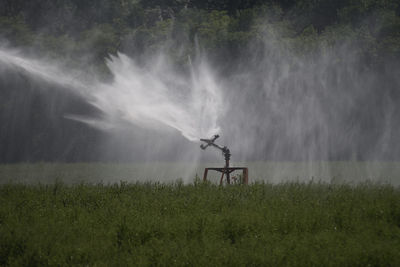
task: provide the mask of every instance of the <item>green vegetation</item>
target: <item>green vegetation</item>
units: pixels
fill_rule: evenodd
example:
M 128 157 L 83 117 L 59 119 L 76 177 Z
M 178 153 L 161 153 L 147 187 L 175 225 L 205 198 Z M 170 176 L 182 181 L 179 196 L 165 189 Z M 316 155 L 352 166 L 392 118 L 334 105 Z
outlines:
M 24 47 L 29 46 L 49 56 L 63 57 L 75 55 L 79 58 L 85 54 L 92 54 L 94 62 L 102 64 L 105 56 L 121 51 L 135 55 L 158 50 L 162 48 L 178 59 L 193 53 L 196 40 L 208 53 L 232 62 L 250 43 L 252 48 L 263 44 L 264 39 L 277 39 L 280 44 L 285 44 L 300 54 L 313 52 L 324 47 L 329 47 L 346 42 L 352 46 L 368 61 L 377 64 L 382 60 L 399 59 L 400 47 L 400 3 L 396 0 L 320 0 L 316 1 L 296 0 L 215 0 L 207 1 L 185 0 L 123 0 L 94 1 L 61 0 L 55 1 L 27 0 L 4 0 L 0 5 L 0 36 L 15 46 Z
M 398 188 L 368 184 L 354 186 L 311 183 L 307 184 L 289 183 L 277 185 L 266 184 L 220 187 L 196 182 L 190 185 L 149 183 L 97 185 L 87 184 L 68 186 L 61 184 L 31 186 L 14 184 L 0 185 L 0 265 L 5 266 L 57 266 L 75 265 L 118 266 L 137 265 L 188 266 L 242 265 L 294 266 L 400 266 L 400 192 Z

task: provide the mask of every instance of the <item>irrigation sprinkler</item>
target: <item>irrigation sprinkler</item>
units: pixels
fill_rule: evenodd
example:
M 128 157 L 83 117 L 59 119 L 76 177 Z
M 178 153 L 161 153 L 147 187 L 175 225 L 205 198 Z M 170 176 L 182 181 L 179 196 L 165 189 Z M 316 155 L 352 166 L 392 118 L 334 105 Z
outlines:
M 241 183 L 246 184 L 248 184 L 248 168 L 244 167 L 230 167 L 230 160 L 231 154 L 229 149 L 225 146 L 221 146 L 215 143 L 215 140 L 220 136 L 215 134 L 212 138 L 208 139 L 200 139 L 200 141 L 204 142 L 204 143 L 200 145 L 200 148 L 204 150 L 209 146 L 214 147 L 220 150 L 221 150 L 225 160 L 225 166 L 221 168 L 205 168 L 204 174 L 203 177 L 203 181 L 207 181 L 207 179 L 208 171 L 211 170 L 216 171 L 221 173 L 220 184 L 221 186 L 223 183 L 223 179 L 225 174 L 226 176 L 226 180 L 227 184 L 231 184 L 231 173 L 238 170 L 242 170 L 242 179 Z M 236 182 L 238 181 L 233 181 Z

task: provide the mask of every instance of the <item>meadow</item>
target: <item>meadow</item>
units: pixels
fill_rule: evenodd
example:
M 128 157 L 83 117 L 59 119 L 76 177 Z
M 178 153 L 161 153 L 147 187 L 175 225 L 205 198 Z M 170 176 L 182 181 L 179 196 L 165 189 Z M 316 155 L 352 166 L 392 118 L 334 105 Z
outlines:
M 4 182 L 0 186 L 0 266 L 7 266 L 170 266 L 216 266 L 220 265 L 241 266 L 400 266 L 400 189 L 394 186 L 365 182 L 357 184 L 312 182 L 305 183 L 295 182 L 271 183 L 259 182 L 248 185 L 220 186 L 195 180 L 186 184 L 181 181 L 167 183 L 138 181 L 134 182 L 103 183 L 85 182 L 66 184 L 59 180 L 51 183 L 36 183 Z

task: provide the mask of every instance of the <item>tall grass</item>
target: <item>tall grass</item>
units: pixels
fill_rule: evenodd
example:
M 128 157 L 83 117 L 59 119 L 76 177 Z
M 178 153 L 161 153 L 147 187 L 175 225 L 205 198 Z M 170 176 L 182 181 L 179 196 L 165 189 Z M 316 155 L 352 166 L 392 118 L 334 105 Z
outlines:
M 75 265 L 124 266 L 129 265 L 198 266 L 231 265 L 310 266 L 314 265 L 343 266 L 400 266 L 400 192 L 398 188 L 369 184 L 362 184 L 355 186 L 311 183 L 307 184 L 291 183 L 275 185 L 259 183 L 248 186 L 234 186 L 220 187 L 208 184 L 196 183 L 187 185 L 177 182 L 172 184 L 150 183 L 95 185 L 91 184 L 67 185 L 56 183 L 52 185 L 29 185 L 5 184 L 0 186 L 0 265 L 20 266 Z

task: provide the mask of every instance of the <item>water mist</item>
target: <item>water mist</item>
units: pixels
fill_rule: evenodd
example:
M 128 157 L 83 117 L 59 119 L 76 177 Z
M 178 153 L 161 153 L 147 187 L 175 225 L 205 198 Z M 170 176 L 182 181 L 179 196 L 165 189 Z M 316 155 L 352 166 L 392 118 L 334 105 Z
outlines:
M 142 67 L 136 64 L 134 60 L 120 53 L 116 56 L 112 56 L 106 61 L 113 78 L 109 83 L 97 81 L 82 81 L 73 73 L 54 64 L 44 61 L 24 58 L 19 52 L 2 49 L 0 53 L 0 62 L 25 73 L 33 78 L 52 83 L 79 96 L 102 112 L 102 121 L 97 121 L 74 114 L 67 115 L 68 118 L 76 119 L 102 129 L 117 128 L 119 123 L 128 122 L 146 128 L 160 129 L 167 127 L 177 130 L 186 138 L 191 141 L 197 141 L 203 136 L 208 136 L 220 131 L 217 121 L 222 112 L 222 97 L 219 87 L 208 66 L 205 62 L 200 62 L 195 66 L 189 61 L 191 71 L 188 77 L 173 71 L 172 65 L 168 64 L 167 59 L 161 55 L 149 61 L 148 65 Z
M 283 45 L 276 34 L 265 33 L 262 46 L 249 47 L 245 58 L 239 58 L 238 64 L 222 75 L 201 56 L 192 62 L 188 57 L 186 71 L 178 70 L 166 55 L 161 54 L 149 58 L 142 64 L 121 53 L 109 57 L 106 64 L 113 78 L 107 83 L 93 77 L 83 79 L 75 73 L 51 62 L 24 57 L 22 52 L 0 49 L 0 61 L 2 65 L 26 73 L 29 77 L 51 83 L 78 96 L 97 109 L 100 114 L 94 118 L 79 114 L 66 114 L 65 117 L 83 122 L 97 128 L 111 132 L 115 138 L 110 150 L 114 147 L 129 149 L 125 142 L 131 142 L 137 144 L 132 153 L 139 153 L 150 171 L 154 166 L 151 160 L 155 154 L 163 154 L 163 158 L 170 159 L 172 155 L 180 155 L 178 159 L 198 162 L 200 155 L 198 144 L 186 143 L 178 135 L 195 142 L 201 138 L 220 133 L 223 138 L 221 141 L 229 146 L 233 155 L 232 160 L 248 162 L 250 169 L 250 179 L 277 182 L 285 180 L 359 181 L 367 179 L 387 181 L 396 184 L 395 177 L 400 168 L 395 164 L 383 168 L 381 164 L 367 163 L 372 160 L 389 160 L 400 156 L 396 133 L 400 134 L 395 90 L 400 84 L 398 71 L 389 68 L 384 70 L 384 74 L 365 69 L 356 48 L 344 41 L 332 46 L 324 46 L 323 42 L 317 52 L 301 56 L 287 46 Z M 183 177 L 202 173 L 202 168 L 189 168 L 187 163 L 180 170 Z M 204 155 L 212 160 L 223 160 L 210 151 Z M 390 81 L 383 81 L 381 77 L 389 77 Z M 349 162 L 363 160 L 356 165 Z

